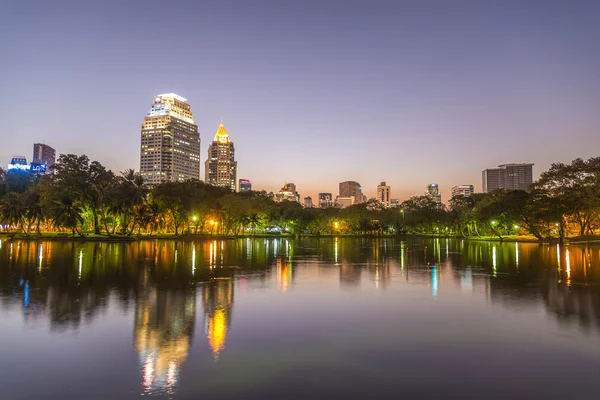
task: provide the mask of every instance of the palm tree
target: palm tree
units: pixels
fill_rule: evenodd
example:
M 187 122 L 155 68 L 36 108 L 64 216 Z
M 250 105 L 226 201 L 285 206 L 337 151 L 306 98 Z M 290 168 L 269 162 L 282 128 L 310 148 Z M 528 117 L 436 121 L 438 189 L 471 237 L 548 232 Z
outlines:
M 54 202 L 53 213 L 54 220 L 57 226 L 71 229 L 74 237 L 77 232 L 80 236 L 84 236 L 78 231 L 78 226 L 83 223 L 82 210 L 69 195 L 64 195 Z
M 0 216 L 3 223 L 10 225 L 14 225 L 17 229 L 22 228 L 23 224 L 23 220 L 26 213 L 26 209 L 23 202 L 22 196 L 20 194 L 13 192 L 9 192 L 3 199 L 0 203 Z

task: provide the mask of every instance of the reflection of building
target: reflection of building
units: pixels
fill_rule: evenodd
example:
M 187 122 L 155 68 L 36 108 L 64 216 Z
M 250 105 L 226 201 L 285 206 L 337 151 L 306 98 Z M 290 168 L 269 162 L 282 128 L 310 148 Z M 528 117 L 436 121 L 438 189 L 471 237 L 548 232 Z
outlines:
M 189 105 L 186 99 L 173 93 L 156 95 L 150 110 L 144 120 L 141 132 L 141 148 L 140 173 L 146 183 L 151 184 L 158 184 L 162 182 L 181 181 L 200 178 L 200 136 Z
M 376 198 L 379 203 L 383 206 L 386 207 L 390 207 L 391 205 L 391 187 L 387 185 L 386 186 L 386 182 L 381 182 L 377 187 L 377 193 Z
M 487 193 L 497 189 L 522 190 L 528 190 L 530 185 L 533 183 L 533 173 L 532 171 L 533 163 L 515 163 L 511 164 L 507 164 L 499 165 L 498 168 L 486 169 L 482 171 L 482 192 Z
M 460 196 L 469 197 L 474 194 L 474 186 L 472 185 L 460 185 L 452 187 L 451 191 L 451 195 L 453 198 L 457 196 Z
M 300 202 L 300 195 L 297 193 L 295 184 L 286 182 L 282 188 L 275 196 L 274 200 L 277 202 L 287 201 Z
M 333 205 L 333 198 L 331 193 L 319 193 L 318 196 L 319 196 L 318 203 L 319 208 L 323 208 L 332 207 Z
M 35 143 L 33 150 L 33 159 L 32 164 L 43 165 L 47 171 L 55 164 L 56 158 L 56 154 L 55 150 L 51 147 L 45 144 Z
M 135 321 L 134 346 L 139 358 L 142 369 L 143 386 L 146 393 L 164 392 L 171 394 L 175 391 L 181 367 L 188 356 L 191 346 L 195 321 L 195 291 L 160 289 L 153 288 L 148 290 L 147 298 L 138 300 L 135 315 Z
M 313 206 L 312 198 L 309 196 L 304 198 L 304 207 L 307 208 L 312 208 Z
M 366 201 L 366 196 L 362 193 L 362 189 L 361 185 L 357 182 L 353 181 L 346 181 L 339 184 L 339 193 L 338 197 L 342 198 L 345 197 L 353 197 L 354 199 L 353 204 L 358 204 L 362 203 Z
M 246 179 L 239 179 L 239 191 L 242 192 L 247 192 L 252 190 L 252 188 L 251 181 Z
M 234 288 L 232 279 L 216 279 L 203 286 L 204 327 L 206 336 L 215 358 L 218 358 L 220 353 L 223 349 L 225 344 L 228 329 L 231 322 L 233 303 L 233 292 Z
M 441 196 L 439 192 L 439 186 L 435 183 L 433 183 L 428 185 L 426 195 L 427 196 L 433 200 L 436 204 L 441 205 Z
M 227 131 L 221 121 L 214 138 L 208 149 L 208 157 L 205 163 L 205 182 L 211 185 L 228 188 L 235 192 L 236 189 L 237 163 L 235 160 L 235 151 L 233 142 L 231 142 Z

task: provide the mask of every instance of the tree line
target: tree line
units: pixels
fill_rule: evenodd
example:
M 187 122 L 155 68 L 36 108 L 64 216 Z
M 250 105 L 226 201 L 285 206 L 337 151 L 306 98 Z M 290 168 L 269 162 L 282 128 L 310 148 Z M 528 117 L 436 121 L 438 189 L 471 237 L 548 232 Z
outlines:
M 345 208 L 303 208 L 299 203 L 286 201 L 277 204 L 264 192 L 253 191 L 238 193 L 195 180 L 162 183 L 151 187 L 145 184 L 141 176 L 132 170 L 116 174 L 84 155 L 67 154 L 59 157 L 51 174 L 42 175 L 22 170 L 0 170 L 0 231 L 39 234 L 43 232 L 67 232 L 73 235 L 87 235 L 192 234 L 219 235 L 294 234 L 335 235 L 339 234 L 376 235 L 430 234 L 469 237 L 497 237 L 501 239 L 510 235 L 530 235 L 540 240 L 569 236 L 594 235 L 600 226 L 600 158 L 577 159 L 568 164 L 554 163 L 528 191 L 502 190 L 452 198 L 448 206 L 438 204 L 429 196 L 415 196 L 392 208 L 385 208 L 375 200 Z

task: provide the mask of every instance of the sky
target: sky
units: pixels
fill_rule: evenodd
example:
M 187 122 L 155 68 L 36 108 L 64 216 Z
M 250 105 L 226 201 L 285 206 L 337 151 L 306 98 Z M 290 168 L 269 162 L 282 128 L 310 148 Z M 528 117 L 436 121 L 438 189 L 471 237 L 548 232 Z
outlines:
M 257 190 L 277 191 L 286 181 L 295 183 L 302 197 L 323 192 L 337 194 L 339 181 L 357 180 L 370 198 L 381 180 L 392 186 L 392 199 L 423 194 L 428 183 L 438 182 L 445 202 L 453 185 L 472 184 L 481 191 L 481 170 L 505 163 L 533 161 L 535 177 L 554 163 L 600 155 L 600 1 L 511 0 L 317 1 L 105 1 L 101 2 L 5 0 L 0 15 L 0 76 L 0 164 L 6 165 L 14 155 L 32 156 L 33 142 L 45 142 L 61 153 L 85 154 L 116 172 L 139 167 L 141 124 L 156 94 L 174 92 L 188 99 L 200 130 L 202 162 L 221 119 L 235 144 L 239 178 L 250 179 Z

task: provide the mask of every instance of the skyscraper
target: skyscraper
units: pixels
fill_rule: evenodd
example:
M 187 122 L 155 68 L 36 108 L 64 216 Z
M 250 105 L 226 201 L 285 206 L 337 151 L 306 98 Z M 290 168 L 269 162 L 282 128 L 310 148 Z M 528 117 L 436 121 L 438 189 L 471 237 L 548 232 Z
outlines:
M 33 149 L 33 160 L 31 164 L 44 165 L 47 171 L 51 172 L 53 170 L 49 169 L 55 164 L 56 158 L 56 151 L 51 147 L 45 144 L 35 143 Z
M 251 181 L 246 179 L 239 179 L 239 191 L 242 192 L 247 192 L 252 190 L 252 188 Z
M 442 203 L 441 200 L 441 196 L 439 192 L 439 186 L 435 183 L 433 183 L 428 185 L 427 189 L 426 196 L 430 197 L 433 201 L 439 205 L 443 204 Z
M 482 170 L 482 192 L 487 193 L 497 189 L 523 190 L 527 191 L 533 182 L 533 170 L 532 172 L 533 163 L 514 163 L 512 164 L 503 164 L 498 166 L 498 168 L 488 169 Z
M 297 193 L 295 184 L 286 182 L 282 188 L 279 192 L 275 194 L 274 199 L 275 202 L 290 201 L 296 202 L 300 203 L 300 197 L 299 193 Z
M 339 193 L 338 197 L 343 198 L 350 197 L 354 198 L 353 204 L 358 204 L 362 203 L 366 201 L 365 197 L 362 192 L 362 187 L 358 182 L 352 181 L 346 181 L 339 184 Z
M 141 175 L 147 184 L 158 184 L 164 182 L 181 181 L 200 178 L 200 136 L 189 105 L 186 99 L 173 93 L 156 95 L 150 110 L 144 120 L 141 131 L 141 148 L 140 169 Z
M 319 208 L 323 208 L 332 207 L 333 205 L 333 197 L 331 193 L 319 193 L 318 196 L 318 204 Z
M 386 185 L 386 181 L 379 183 L 381 184 L 377 186 L 377 193 L 376 197 L 377 201 L 381 203 L 381 205 L 387 208 L 391 206 L 391 187 Z
M 205 182 L 212 185 L 228 188 L 235 192 L 236 188 L 237 163 L 235 160 L 235 152 L 234 145 L 229 136 L 221 121 L 214 138 L 209 146 L 208 153 L 208 158 L 205 163 Z
M 474 186 L 472 185 L 460 185 L 452 187 L 451 192 L 451 196 L 454 197 L 459 196 L 470 197 L 474 192 Z

